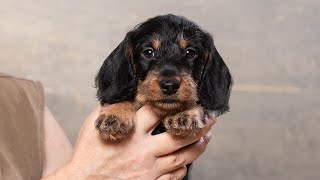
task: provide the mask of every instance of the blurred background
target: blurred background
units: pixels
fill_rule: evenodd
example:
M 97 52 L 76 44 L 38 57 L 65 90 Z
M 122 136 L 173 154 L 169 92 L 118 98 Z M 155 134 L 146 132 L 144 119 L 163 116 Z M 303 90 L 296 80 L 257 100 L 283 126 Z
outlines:
M 71 141 L 75 142 L 79 128 L 86 117 L 98 102 L 95 96 L 94 77 L 105 58 L 122 40 L 127 32 L 137 24 L 155 15 L 172 13 L 188 17 L 213 34 L 216 46 L 232 72 L 235 84 L 231 96 L 231 111 L 219 118 L 212 131 L 214 138 L 203 156 L 196 161 L 193 170 L 193 179 L 246 180 L 281 180 L 286 179 L 297 180 L 304 179 L 313 180 L 320 179 L 320 126 L 319 122 L 320 114 L 320 51 L 320 1 L 314 0 L 241 0 L 237 1 L 229 0 L 181 0 L 163 1 L 157 0 L 123 1 L 93 0 L 89 1 L 69 0 L 42 1 L 0 0 L 0 72 L 41 81 L 44 85 L 47 104 L 66 132 Z

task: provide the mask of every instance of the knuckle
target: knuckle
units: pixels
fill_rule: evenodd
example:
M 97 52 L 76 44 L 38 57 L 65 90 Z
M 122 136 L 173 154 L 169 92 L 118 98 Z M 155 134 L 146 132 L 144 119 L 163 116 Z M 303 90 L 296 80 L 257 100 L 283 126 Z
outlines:
M 170 158 L 170 162 L 168 162 L 176 168 L 180 167 L 180 166 L 184 165 L 184 160 L 182 159 L 180 154 L 177 153 L 175 154 Z
M 168 177 L 169 180 L 175 180 L 176 178 L 175 174 L 174 173 L 170 173 Z
M 174 174 L 175 173 L 170 173 L 166 174 L 157 179 L 158 180 L 172 180 L 177 179 Z
M 187 173 L 187 169 L 186 166 L 182 166 L 182 167 L 177 170 L 176 170 L 165 175 L 158 179 L 165 180 L 179 180 L 184 178 Z

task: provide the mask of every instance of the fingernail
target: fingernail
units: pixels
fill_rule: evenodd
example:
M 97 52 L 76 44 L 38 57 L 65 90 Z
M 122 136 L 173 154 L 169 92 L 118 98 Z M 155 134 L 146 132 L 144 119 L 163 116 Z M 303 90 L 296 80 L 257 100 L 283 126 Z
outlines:
M 203 139 L 206 144 L 208 144 L 212 138 L 211 132 L 209 132 L 203 136 Z

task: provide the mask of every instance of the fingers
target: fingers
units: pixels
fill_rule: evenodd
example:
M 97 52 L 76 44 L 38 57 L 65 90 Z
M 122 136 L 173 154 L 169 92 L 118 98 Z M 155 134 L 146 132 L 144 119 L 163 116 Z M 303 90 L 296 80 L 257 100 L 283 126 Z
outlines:
M 206 145 L 208 144 L 212 137 L 210 132 L 208 132 L 205 136 L 201 137 L 197 142 L 189 146 L 183 148 L 173 153 L 159 157 L 157 159 L 154 167 L 158 170 L 157 171 L 161 172 L 161 174 L 164 173 L 170 172 L 181 167 L 191 163 L 197 159 L 205 150 L 206 149 Z
M 187 170 L 186 166 L 182 166 L 184 167 L 180 167 L 180 168 L 173 171 L 169 173 L 167 173 L 163 175 L 156 179 L 159 180 L 180 180 L 186 175 L 187 171 Z
M 136 127 L 136 131 L 139 132 L 147 133 L 154 129 L 160 122 L 160 121 L 159 117 L 157 117 L 151 107 L 152 106 L 146 105 L 145 105 L 139 109 L 136 113 L 135 117 Z
M 206 127 L 202 129 L 197 133 L 193 136 L 182 137 L 176 136 L 166 132 L 161 134 L 156 135 L 152 137 L 154 145 L 153 144 L 154 151 L 156 156 L 160 156 L 168 154 L 178 150 L 179 149 L 183 147 L 193 143 L 200 139 L 200 137 L 204 136 L 211 128 L 216 121 L 214 118 L 207 118 L 207 120 Z

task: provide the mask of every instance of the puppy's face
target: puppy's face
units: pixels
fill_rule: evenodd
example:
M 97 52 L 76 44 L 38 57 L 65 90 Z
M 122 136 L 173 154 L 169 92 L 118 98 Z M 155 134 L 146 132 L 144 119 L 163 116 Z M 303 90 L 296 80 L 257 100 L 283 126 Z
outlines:
M 158 19 L 153 19 L 141 25 L 136 31 L 134 37 L 131 41 L 132 54 L 132 61 L 138 81 L 138 87 L 136 96 L 136 100 L 142 103 L 148 103 L 162 110 L 170 110 L 174 111 L 183 109 L 189 106 L 195 105 L 198 100 L 197 85 L 201 79 L 208 55 L 207 34 L 195 26 L 183 26 L 176 24 L 170 26 L 164 23 L 157 23 Z
M 171 111 L 175 111 L 182 110 L 199 102 L 206 109 L 216 111 L 222 113 L 228 109 L 229 92 L 231 85 L 231 76 L 227 67 L 213 45 L 213 38 L 194 23 L 180 16 L 168 15 L 156 17 L 148 20 L 129 32 L 124 40 L 111 54 L 104 63 L 96 79 L 96 83 L 98 87 L 98 93 L 101 103 L 112 103 L 134 99 L 143 104 L 150 104 L 162 110 Z

